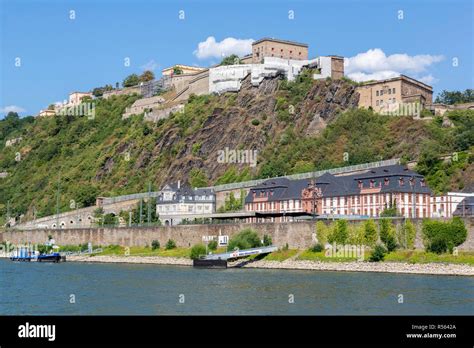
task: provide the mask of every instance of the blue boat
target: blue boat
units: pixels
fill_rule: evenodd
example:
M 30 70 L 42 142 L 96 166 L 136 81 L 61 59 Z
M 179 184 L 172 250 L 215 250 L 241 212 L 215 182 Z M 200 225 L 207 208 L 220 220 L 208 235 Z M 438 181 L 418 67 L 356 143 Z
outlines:
M 54 262 L 56 263 L 62 261 L 66 261 L 66 257 L 59 254 L 61 253 L 55 252 L 47 254 L 40 254 L 37 252 L 31 250 L 27 247 L 19 247 L 17 250 L 13 251 L 10 257 L 10 261 L 27 262 L 35 261 L 38 262 Z

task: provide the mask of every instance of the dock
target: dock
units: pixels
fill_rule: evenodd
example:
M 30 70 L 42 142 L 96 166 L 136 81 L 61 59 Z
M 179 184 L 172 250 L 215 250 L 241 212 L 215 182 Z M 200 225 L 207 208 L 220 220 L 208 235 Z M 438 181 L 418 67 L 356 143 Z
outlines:
M 266 246 L 262 247 L 231 251 L 223 253 L 206 255 L 199 259 L 193 261 L 193 267 L 212 268 L 227 268 L 227 264 L 228 260 L 232 260 L 249 256 L 253 255 L 268 254 L 276 251 L 279 249 L 275 246 Z

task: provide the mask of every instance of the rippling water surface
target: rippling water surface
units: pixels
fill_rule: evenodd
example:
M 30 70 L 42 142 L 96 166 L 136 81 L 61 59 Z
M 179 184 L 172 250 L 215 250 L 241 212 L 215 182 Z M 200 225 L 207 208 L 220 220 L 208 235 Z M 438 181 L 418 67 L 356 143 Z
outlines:
M 367 273 L 242 269 L 212 270 L 175 266 L 124 264 L 75 263 L 70 262 L 56 264 L 40 263 L 15 263 L 4 259 L 0 261 L 0 314 L 15 315 L 23 314 L 40 315 L 125 315 L 242 315 L 246 314 L 261 315 L 330 315 L 334 314 L 347 315 L 408 314 L 419 315 L 442 314 L 474 314 L 474 277 Z M 404 304 L 398 304 L 399 294 L 403 295 Z M 70 303 L 71 295 L 75 295 L 75 304 Z M 292 297 L 295 303 L 289 303 Z

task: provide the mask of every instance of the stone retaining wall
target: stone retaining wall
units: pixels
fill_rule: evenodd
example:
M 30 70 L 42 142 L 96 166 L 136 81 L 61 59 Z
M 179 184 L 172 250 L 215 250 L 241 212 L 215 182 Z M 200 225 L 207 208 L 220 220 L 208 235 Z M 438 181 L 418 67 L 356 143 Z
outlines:
M 48 235 L 52 236 L 58 245 L 79 244 L 91 242 L 95 245 L 103 246 L 116 244 L 124 246 L 140 246 L 151 245 L 152 240 L 157 240 L 164 246 L 169 239 L 173 239 L 179 247 L 188 247 L 201 242 L 204 236 L 210 236 L 227 235 L 231 237 L 245 228 L 251 228 L 257 231 L 262 238 L 264 234 L 270 235 L 275 245 L 280 247 L 287 244 L 291 248 L 305 249 L 314 244 L 313 233 L 315 233 L 315 223 L 311 221 L 305 222 L 238 224 L 190 225 L 183 225 L 163 227 L 119 228 L 94 228 L 49 230 L 43 229 L 26 231 L 10 230 L 0 233 L 0 242 L 7 241 L 16 244 L 28 242 L 37 243 L 43 243 L 48 240 Z M 458 248 L 462 250 L 474 250 L 474 218 L 464 218 L 465 223 L 468 230 L 468 239 Z M 421 219 L 413 220 L 417 230 L 415 245 L 418 249 L 424 248 L 421 233 Z M 402 219 L 392 220 L 398 229 L 401 224 Z M 362 221 L 350 221 L 349 223 L 358 224 Z

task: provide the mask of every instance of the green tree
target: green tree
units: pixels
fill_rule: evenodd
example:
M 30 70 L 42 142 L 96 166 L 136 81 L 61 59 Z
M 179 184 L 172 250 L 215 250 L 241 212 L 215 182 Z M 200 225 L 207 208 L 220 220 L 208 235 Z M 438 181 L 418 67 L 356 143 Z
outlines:
M 155 79 L 155 76 L 153 72 L 149 70 L 145 70 L 139 77 L 139 81 L 142 82 L 147 82 L 151 81 Z
M 189 178 L 190 183 L 193 188 L 205 187 L 208 186 L 208 180 L 204 172 L 201 170 L 197 168 L 193 168 L 190 173 L 190 180 Z
M 98 188 L 90 184 L 83 184 L 85 185 L 81 185 L 76 189 L 75 200 L 80 206 L 81 207 L 86 207 L 94 205 L 96 202 L 96 198 L 99 194 L 99 192 Z
M 103 225 L 104 217 L 104 211 L 102 207 L 99 207 L 93 211 L 93 217 L 96 225 L 101 226 Z
M 273 242 L 271 236 L 270 236 L 266 234 L 263 237 L 263 245 L 265 246 L 269 246 L 273 244 Z
M 165 249 L 168 250 L 174 249 L 176 248 L 176 244 L 174 240 L 170 239 L 169 239 L 166 244 Z
M 236 199 L 234 194 L 232 191 L 227 198 L 226 196 L 224 203 L 224 206 L 221 207 L 217 210 L 221 213 L 228 212 L 233 212 L 238 211 L 243 209 L 244 198 L 242 195 L 240 199 Z
M 320 244 L 323 246 L 325 246 L 328 241 L 328 236 L 330 232 L 328 226 L 322 221 L 317 221 L 316 224 L 316 234 L 319 245 Z
M 365 244 L 372 247 L 376 244 L 378 237 L 376 226 L 373 220 L 369 219 L 370 220 L 365 221 L 364 225 L 365 229 L 365 236 L 364 241 L 365 239 Z
M 365 243 L 365 229 L 363 224 L 359 223 L 360 224 L 353 223 L 349 224 L 348 233 L 348 240 L 349 244 L 354 245 L 364 245 Z
M 395 237 L 395 233 L 393 225 L 389 219 L 382 219 L 379 221 L 380 227 L 380 238 L 389 252 L 395 250 L 397 246 Z
M 442 253 L 447 251 L 452 252 L 454 247 L 463 243 L 467 237 L 467 230 L 462 219 L 458 217 L 454 217 L 451 221 L 447 222 L 427 219 L 423 220 L 423 225 L 422 229 L 426 250 L 438 253 Z
M 140 79 L 138 75 L 136 74 L 131 74 L 124 79 L 122 84 L 124 88 L 125 87 L 129 87 L 138 85 L 140 83 Z
M 338 244 L 345 244 L 348 238 L 348 227 L 347 220 L 341 219 L 342 220 L 337 220 L 334 226 L 333 227 L 334 229 L 332 233 L 330 243 L 336 242 Z
M 118 220 L 116 216 L 114 214 L 110 213 L 103 215 L 103 225 L 108 226 L 115 226 L 118 224 Z
M 261 242 L 260 239 L 255 231 L 249 228 L 243 230 L 236 235 L 230 239 L 227 249 L 229 251 L 231 251 L 238 247 L 239 250 L 252 248 L 261 246 Z
M 369 262 L 378 262 L 383 261 L 387 251 L 383 245 L 379 244 L 377 244 L 371 254 L 369 258 Z
M 216 250 L 218 246 L 217 241 L 213 240 L 211 240 L 208 244 L 208 249 L 214 251 Z
M 399 230 L 398 237 L 398 243 L 399 245 L 403 245 L 406 249 L 413 249 L 416 235 L 416 231 L 415 227 L 411 221 L 407 219 L 403 224 L 403 225 L 399 227 L 398 232 Z
M 156 250 L 160 248 L 160 244 L 159 241 L 155 240 L 153 240 L 151 244 L 152 248 L 152 250 Z
M 474 102 L 474 90 L 472 89 L 467 89 L 463 92 L 459 91 L 448 91 L 444 90 L 436 97 L 435 102 L 436 103 L 440 103 L 447 104 L 451 105 L 461 103 L 465 103 Z
M 199 259 L 200 256 L 206 255 L 206 249 L 205 245 L 201 244 L 197 244 L 193 246 L 190 253 L 190 258 L 194 260 L 197 259 Z
M 383 210 L 380 214 L 380 217 L 394 217 L 398 216 L 398 211 L 397 207 L 396 202 L 393 202 L 393 205 L 390 201 L 390 205 Z
M 174 67 L 173 70 L 173 74 L 175 75 L 179 75 L 183 74 L 183 70 L 182 69 L 178 67 Z
M 240 59 L 237 55 L 233 54 L 231 55 L 226 57 L 222 59 L 220 65 L 234 65 L 241 64 L 241 60 Z

